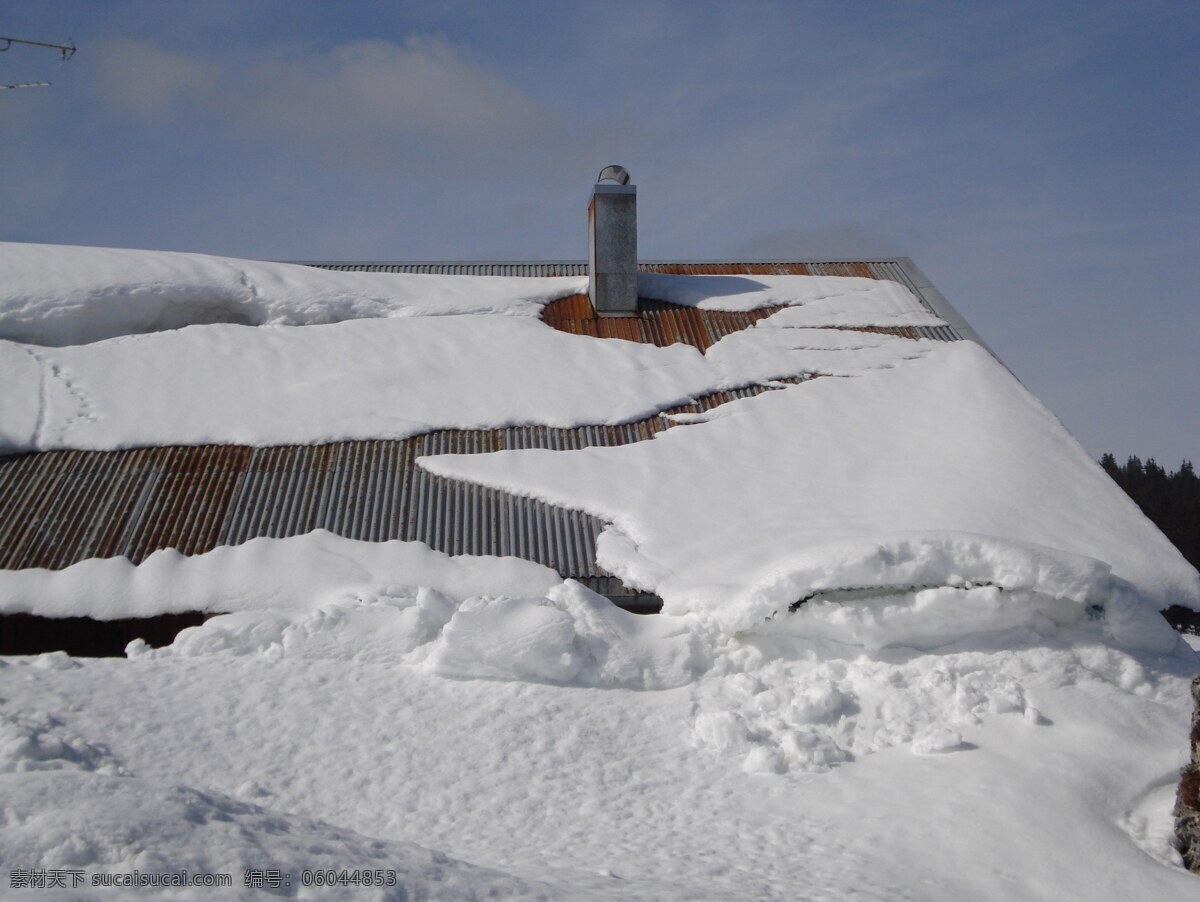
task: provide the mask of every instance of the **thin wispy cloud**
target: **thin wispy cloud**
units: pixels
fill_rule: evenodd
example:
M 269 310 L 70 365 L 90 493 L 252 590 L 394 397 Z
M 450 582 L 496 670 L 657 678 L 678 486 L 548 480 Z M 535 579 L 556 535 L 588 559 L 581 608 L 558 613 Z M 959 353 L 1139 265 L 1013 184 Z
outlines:
M 529 164 L 551 165 L 586 155 L 589 127 L 584 121 L 549 108 L 470 57 L 470 52 L 439 35 L 410 35 L 398 42 L 376 39 L 342 43 L 324 50 L 266 45 L 253 55 L 233 54 L 220 62 L 130 39 L 104 41 L 98 46 L 94 94 L 117 113 L 155 121 L 199 116 L 258 140 L 282 155 L 309 154 L 321 167 L 424 176 L 449 173 L 497 176 Z
M 119 38 L 102 41 L 89 50 L 95 55 L 94 74 L 90 87 L 100 101 L 119 113 L 150 119 L 167 119 L 193 112 L 198 104 L 211 105 L 214 101 L 218 88 L 220 68 L 214 63 L 189 54 L 170 51 L 141 40 Z
M 557 148 L 571 139 L 572 121 L 534 101 L 520 89 L 475 62 L 446 38 L 410 35 L 399 44 L 379 39 L 342 44 L 316 55 L 271 60 L 251 68 L 246 85 L 233 92 L 225 114 L 242 128 L 266 135 L 275 134 L 316 146 L 332 166 L 348 162 L 373 168 L 411 168 L 416 161 L 424 166 L 481 163 L 490 157 L 508 161 L 529 149 L 532 135 Z

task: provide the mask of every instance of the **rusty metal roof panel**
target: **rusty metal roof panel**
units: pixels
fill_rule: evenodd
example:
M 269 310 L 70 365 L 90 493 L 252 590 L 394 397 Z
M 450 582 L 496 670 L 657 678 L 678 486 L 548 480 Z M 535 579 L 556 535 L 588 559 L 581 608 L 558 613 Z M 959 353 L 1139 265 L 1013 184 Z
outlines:
M 0 459 L 0 497 L 4 502 L 0 568 L 62 568 L 86 558 L 124 556 L 137 564 L 159 548 L 174 548 L 190 555 L 260 537 L 286 537 L 322 528 L 346 537 L 371 541 L 418 540 L 446 553 L 513 555 L 528 558 L 577 578 L 603 575 L 595 563 L 594 542 L 603 524 L 589 515 L 500 491 L 436 477 L 416 465 L 419 456 L 452 453 L 478 453 L 505 448 L 571 449 L 645 441 L 674 424 L 663 416 L 631 423 L 566 429 L 530 426 L 490 430 L 442 430 L 407 439 L 260 448 L 237 446 L 168 447 L 105 452 L 87 451 L 48 452 Z M 669 412 L 699 412 L 772 389 L 763 385 L 704 395 Z
M 703 310 L 659 302 L 646 302 L 637 315 L 596 317 L 586 295 L 574 295 L 547 304 L 543 312 L 543 321 L 557 329 L 575 334 L 643 342 L 664 346 L 676 343 L 689 344 L 703 351 L 727 334 L 749 327 L 782 308 L 775 306 L 752 311 L 738 312 Z

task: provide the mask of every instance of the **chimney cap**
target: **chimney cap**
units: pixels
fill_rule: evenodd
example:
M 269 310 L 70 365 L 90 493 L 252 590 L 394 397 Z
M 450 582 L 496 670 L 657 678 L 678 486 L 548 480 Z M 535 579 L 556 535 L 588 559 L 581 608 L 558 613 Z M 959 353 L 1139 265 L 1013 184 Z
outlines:
M 628 171 L 622 166 L 613 164 L 605 167 L 601 170 L 597 179 L 597 183 L 608 180 L 613 181 L 620 185 L 624 186 L 629 184 L 631 177 Z

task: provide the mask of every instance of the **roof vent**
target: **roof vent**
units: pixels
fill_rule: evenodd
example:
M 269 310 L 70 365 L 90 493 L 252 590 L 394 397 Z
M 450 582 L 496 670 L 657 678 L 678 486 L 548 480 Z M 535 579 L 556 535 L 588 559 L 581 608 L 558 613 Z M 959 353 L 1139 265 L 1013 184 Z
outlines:
M 597 183 L 608 181 L 613 181 L 622 186 L 628 185 L 630 181 L 630 174 L 625 168 L 619 165 L 610 165 L 602 169 L 597 179 Z
M 589 297 L 598 316 L 631 316 L 637 312 L 637 270 L 636 187 L 630 183 L 630 174 L 623 166 L 611 165 L 601 170 L 594 187 L 589 208 Z

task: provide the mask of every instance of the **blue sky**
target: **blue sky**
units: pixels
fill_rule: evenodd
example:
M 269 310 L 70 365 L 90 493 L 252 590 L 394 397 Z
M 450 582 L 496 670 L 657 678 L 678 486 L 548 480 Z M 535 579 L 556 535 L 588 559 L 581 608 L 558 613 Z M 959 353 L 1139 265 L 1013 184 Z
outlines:
M 157 248 L 274 259 L 576 259 L 585 256 L 587 192 L 602 164 L 622 162 L 639 185 L 639 251 L 646 260 L 908 254 L 918 263 L 1032 391 L 1055 411 L 1092 454 L 1153 456 L 1169 467 L 1200 456 L 1200 313 L 1195 262 L 1200 255 L 1200 3 L 625 3 L 171 2 L 40 2 L 0 2 L 0 35 L 40 40 L 74 39 L 80 51 L 64 65 L 52 51 L 18 46 L 0 55 L 2 82 L 51 80 L 54 87 L 0 92 L 0 240 Z

